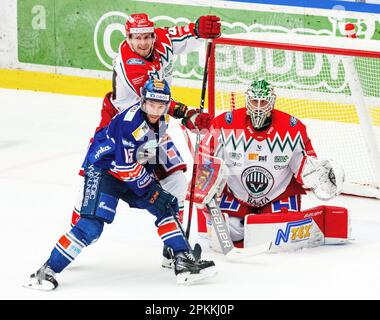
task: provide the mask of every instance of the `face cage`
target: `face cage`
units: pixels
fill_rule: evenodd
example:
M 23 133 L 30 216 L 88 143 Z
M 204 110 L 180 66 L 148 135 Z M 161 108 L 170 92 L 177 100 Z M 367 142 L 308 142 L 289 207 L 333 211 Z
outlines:
M 271 115 L 271 111 L 273 110 L 275 102 L 276 97 L 277 96 L 273 95 L 268 99 L 253 99 L 249 96 L 247 94 L 246 100 L 246 104 L 247 112 L 249 115 L 251 119 L 252 124 L 255 129 L 260 129 L 262 128 L 264 124 L 266 119 Z M 252 100 L 256 100 L 260 102 L 256 106 L 251 103 Z M 263 109 L 262 107 L 261 109 L 262 102 L 268 102 L 267 106 Z

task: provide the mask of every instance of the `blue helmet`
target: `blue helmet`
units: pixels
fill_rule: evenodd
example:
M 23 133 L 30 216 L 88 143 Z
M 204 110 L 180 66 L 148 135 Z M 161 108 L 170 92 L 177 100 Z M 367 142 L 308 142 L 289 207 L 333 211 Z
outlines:
M 152 79 L 147 80 L 143 87 L 141 89 L 141 97 L 142 101 L 141 105 L 143 106 L 146 100 L 150 100 L 162 102 L 166 103 L 169 107 L 169 104 L 171 100 L 171 95 L 170 88 L 166 80 L 161 80 L 150 78 Z

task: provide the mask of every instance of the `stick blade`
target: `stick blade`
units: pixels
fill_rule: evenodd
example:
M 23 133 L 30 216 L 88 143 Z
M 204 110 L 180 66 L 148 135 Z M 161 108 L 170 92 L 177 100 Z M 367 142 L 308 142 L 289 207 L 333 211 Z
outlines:
M 235 261 L 246 258 L 258 255 L 267 252 L 269 252 L 272 246 L 272 242 L 267 242 L 253 247 L 245 248 L 234 248 L 229 252 L 226 254 L 226 258 L 231 261 Z

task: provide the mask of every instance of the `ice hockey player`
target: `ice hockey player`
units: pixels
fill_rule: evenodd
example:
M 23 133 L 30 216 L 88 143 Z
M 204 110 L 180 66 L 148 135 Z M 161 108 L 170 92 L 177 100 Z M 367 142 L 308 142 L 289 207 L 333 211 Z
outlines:
M 48 290 L 55 289 L 58 285 L 55 274 L 65 269 L 78 255 L 81 251 L 99 238 L 103 231 L 104 223 L 110 224 L 114 219 L 119 198 L 128 203 L 131 208 L 145 209 L 156 217 L 155 223 L 159 235 L 166 246 L 170 248 L 174 259 L 174 271 L 177 277 L 177 283 L 182 284 L 191 283 L 215 275 L 216 271 L 214 262 L 196 259 L 175 217 L 178 212 L 178 201 L 169 191 L 163 189 L 159 182 L 154 178 L 154 168 L 169 156 L 171 146 L 166 139 L 166 130 L 168 126 L 169 117 L 167 113 L 171 99 L 170 88 L 166 81 L 151 79 L 142 88 L 141 101 L 127 109 L 113 118 L 109 125 L 96 133 L 87 153 L 84 166 L 85 178 L 84 195 L 81 207 L 81 217 L 73 228 L 59 239 L 46 262 L 39 270 L 32 274 L 30 280 L 25 286 L 33 289 Z M 170 175 L 172 189 L 178 188 L 175 175 Z
M 196 21 L 185 26 L 176 26 L 169 28 L 154 28 L 154 22 L 150 20 L 147 14 L 131 14 L 125 24 L 126 38 L 120 45 L 118 55 L 114 61 L 113 80 L 113 90 L 105 95 L 101 112 L 101 120 L 96 130 L 97 131 L 108 124 L 114 116 L 140 100 L 140 90 L 144 83 L 151 77 L 166 80 L 170 86 L 172 79 L 173 59 L 174 55 L 189 53 L 198 47 L 208 38 L 216 38 L 220 36 L 221 32 L 220 18 L 212 15 L 199 17 Z M 211 118 L 208 113 L 201 113 L 196 109 L 189 108 L 184 104 L 171 98 L 168 114 L 176 118 L 182 118 L 182 123 L 190 130 L 197 129 L 201 130 L 210 126 Z M 167 163 L 156 167 L 156 173 L 161 180 L 172 174 L 176 174 L 178 180 L 187 181 L 183 171 L 187 169 L 186 165 L 177 149 L 174 146 L 176 158 L 169 158 Z M 83 193 L 83 179 L 80 178 L 77 200 L 71 216 L 71 226 L 75 225 L 80 217 L 80 205 Z M 182 221 L 186 188 L 178 188 L 173 191 L 179 202 L 180 217 Z M 172 261 L 164 250 L 163 267 L 172 268 Z M 78 174 L 83 178 L 83 167 Z M 167 185 L 163 184 L 164 190 Z
M 114 116 L 140 100 L 140 90 L 143 84 L 152 76 L 159 79 L 165 79 L 170 85 L 172 79 L 173 55 L 187 53 L 194 50 L 203 43 L 202 39 L 219 37 L 221 32 L 220 23 L 220 18 L 215 16 L 201 16 L 195 23 L 191 23 L 185 26 L 176 26 L 169 28 L 155 28 L 153 23 L 146 14 L 131 14 L 125 25 L 126 33 L 126 39 L 121 43 L 118 55 L 114 61 L 113 80 L 113 91 L 106 94 L 101 111 L 101 121 L 96 131 L 107 125 Z M 190 109 L 184 104 L 171 99 L 168 113 L 175 118 L 181 118 L 184 125 L 190 130 L 197 129 L 201 130 L 210 126 L 211 118 L 208 113 L 200 113 L 195 109 Z M 164 166 L 160 168 L 160 174 L 164 177 L 176 171 L 184 172 L 187 165 L 183 162 L 175 166 Z M 80 217 L 79 209 L 75 207 L 72 216 L 72 226 Z M 181 208 L 183 207 L 184 193 L 177 195 Z M 83 191 L 80 189 L 80 197 Z
M 274 109 L 276 98 L 273 86 L 265 80 L 257 80 L 252 82 L 245 93 L 246 106 L 222 114 L 213 119 L 210 132 L 202 141 L 200 151 L 204 154 L 211 154 L 224 160 L 224 164 L 228 167 L 227 183 L 220 195 L 220 209 L 227 215 L 231 237 L 237 247 L 241 247 L 245 242 L 246 219 L 249 214 L 254 223 L 265 223 L 265 229 L 271 223 L 297 222 L 300 227 L 300 220 L 305 221 L 305 215 L 301 211 L 301 195 L 306 193 L 304 188 L 310 188 L 319 199 L 327 200 L 339 194 L 344 180 L 344 173 L 341 167 L 335 162 L 331 160 L 318 160 L 310 140 L 307 134 L 305 125 L 298 119 L 286 113 Z M 307 239 L 305 235 L 299 229 L 294 235 L 294 242 Z M 207 166 L 201 160 L 200 171 L 203 171 L 203 177 L 209 176 Z M 347 215 L 340 215 L 343 229 L 347 227 Z M 318 230 L 324 228 L 324 222 L 316 221 L 320 224 Z M 277 214 L 287 212 L 286 216 Z M 333 228 L 341 228 L 336 224 Z M 314 214 L 309 213 L 309 219 Z M 256 238 L 259 233 L 256 229 Z M 328 219 L 321 216 L 320 219 Z

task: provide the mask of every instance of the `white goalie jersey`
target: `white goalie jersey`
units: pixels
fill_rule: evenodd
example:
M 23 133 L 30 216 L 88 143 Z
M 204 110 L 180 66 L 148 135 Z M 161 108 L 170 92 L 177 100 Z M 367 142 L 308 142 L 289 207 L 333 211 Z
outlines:
M 246 116 L 246 109 L 242 108 L 233 111 L 221 114 L 213 120 L 211 131 L 203 140 L 201 148 L 202 152 L 209 152 L 223 159 L 228 168 L 227 186 L 232 193 L 240 202 L 253 207 L 262 207 L 271 202 L 284 193 L 295 194 L 303 193 L 301 173 L 304 163 L 308 156 L 317 157 L 306 131 L 306 127 L 298 119 L 278 110 L 272 110 L 272 123 L 266 130 L 258 131 L 253 129 L 250 118 Z

